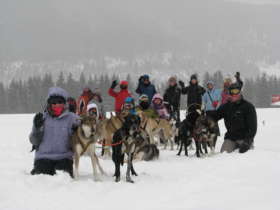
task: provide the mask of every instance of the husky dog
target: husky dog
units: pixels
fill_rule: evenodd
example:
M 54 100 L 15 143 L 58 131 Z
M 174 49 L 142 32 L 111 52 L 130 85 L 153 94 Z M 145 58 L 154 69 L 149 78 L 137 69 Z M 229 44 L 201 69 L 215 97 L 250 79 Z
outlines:
M 155 137 L 155 136 L 159 136 L 163 141 L 164 145 L 165 143 L 166 145 L 169 140 L 171 143 L 171 149 L 173 149 L 174 143 L 174 138 L 173 140 L 174 135 L 174 131 L 173 130 L 172 125 L 168 120 L 164 119 L 155 119 L 148 117 L 143 113 L 140 113 L 139 115 L 141 119 L 141 128 L 146 131 L 150 139 L 150 143 L 152 144 L 156 144 Z
M 74 133 L 72 137 L 72 141 L 74 153 L 75 178 L 78 178 L 79 174 L 78 170 L 79 168 L 79 161 L 81 156 L 86 155 L 90 156 L 92 164 L 94 178 L 96 181 L 99 180 L 97 174 L 97 166 L 102 174 L 106 174 L 105 173 L 101 166 L 99 162 L 99 160 L 96 154 L 96 150 L 97 134 L 96 136 L 97 130 L 97 126 L 96 119 L 92 117 L 88 116 L 81 116 L 81 123 L 80 125 Z
M 133 161 L 134 155 L 147 145 L 149 143 L 141 135 L 141 130 L 140 125 L 141 121 L 139 116 L 131 114 L 128 114 L 125 118 L 125 120 L 121 128 L 114 133 L 112 146 L 113 152 L 112 158 L 115 165 L 115 181 L 118 182 L 120 181 L 120 166 L 124 164 L 124 155 L 127 154 L 127 162 L 126 181 L 131 183 L 135 183 L 134 182 L 131 177 L 131 174 L 137 176 L 137 174 L 134 169 L 133 165 Z M 146 151 L 141 151 L 144 152 Z
M 176 118 L 172 117 L 171 118 L 169 121 L 169 122 L 171 129 L 169 133 L 168 131 L 167 138 L 169 139 L 163 139 L 165 140 L 164 145 L 164 149 L 166 149 L 168 144 L 168 142 L 170 142 L 171 148 L 171 150 L 174 150 L 175 138 L 177 138 L 179 133 L 178 127 L 177 126 L 177 122 Z
M 206 154 L 208 153 L 207 146 L 209 146 L 211 150 L 212 153 L 214 153 L 215 146 L 217 138 L 219 132 L 217 128 L 217 122 L 216 122 L 211 118 L 202 113 L 197 119 L 194 127 L 193 134 L 196 146 L 196 153 L 197 157 L 200 157 L 202 153 L 203 154 L 201 146 L 202 146 Z
M 136 154 L 136 158 L 135 159 L 147 161 L 151 161 L 159 158 L 159 150 L 155 144 L 147 144 L 145 145 L 138 150 Z
M 100 139 L 103 141 L 104 145 L 111 145 L 112 143 L 112 139 L 115 132 L 120 128 L 121 128 L 124 121 L 124 119 L 125 115 L 122 113 L 114 117 L 111 113 L 111 118 L 109 119 L 105 119 L 100 122 L 98 126 L 99 135 L 99 139 Z M 102 155 L 107 154 L 105 155 L 111 156 L 110 147 L 108 146 L 103 146 L 102 153 Z

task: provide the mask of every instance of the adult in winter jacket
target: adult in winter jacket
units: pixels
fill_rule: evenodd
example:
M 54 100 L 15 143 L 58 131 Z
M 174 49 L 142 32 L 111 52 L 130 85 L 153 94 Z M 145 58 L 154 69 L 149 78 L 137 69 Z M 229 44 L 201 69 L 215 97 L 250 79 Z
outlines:
M 152 84 L 151 83 L 148 75 L 144 75 L 140 77 L 139 80 L 138 86 L 136 90 L 136 93 L 140 94 L 138 95 L 140 96 L 144 94 L 148 96 L 149 98 L 149 103 L 151 103 L 153 97 L 156 93 L 156 89 L 154 85 Z
M 257 116 L 255 108 L 253 105 L 244 99 L 241 93 L 241 86 L 235 83 L 229 87 L 230 97 L 230 101 L 218 108 L 216 115 L 216 120 L 224 119 L 225 124 L 227 131 L 225 135 L 225 140 L 221 148 L 221 152 L 226 152 L 230 153 L 239 148 L 239 153 L 244 153 L 248 151 L 252 145 L 257 131 Z
M 156 111 L 160 118 L 169 120 L 170 116 L 170 114 L 169 114 L 167 109 L 164 103 L 163 98 L 160 94 L 156 93 L 158 94 L 155 94 L 152 100 L 152 106 L 155 111 Z
M 168 87 L 165 91 L 164 96 L 164 102 L 166 102 L 168 108 L 171 115 L 171 116 L 175 116 L 177 122 L 180 122 L 180 107 L 181 93 L 181 89 L 178 87 L 177 82 L 177 78 L 175 77 L 170 77 L 168 81 Z
M 229 88 L 232 83 L 232 80 L 230 78 L 226 78 L 224 81 L 223 88 L 223 90 L 221 94 L 222 100 L 223 101 L 220 103 L 225 104 L 229 101 L 230 96 L 229 92 Z
M 180 81 L 179 82 L 180 85 L 182 89 L 182 94 L 186 94 L 188 95 L 187 100 L 187 106 L 189 107 L 199 105 L 201 106 L 202 104 L 202 96 L 205 92 L 205 89 L 201 86 L 198 84 L 198 80 L 196 75 L 192 75 L 191 78 L 189 85 L 190 86 L 185 86 L 184 82 Z
M 139 97 L 139 103 L 137 107 L 136 106 L 136 110 L 137 114 L 144 113 L 147 117 L 155 119 L 155 118 L 159 118 L 159 116 L 157 112 L 152 108 L 151 107 L 149 101 L 149 99 L 147 95 L 144 94 Z
M 205 108 L 206 113 L 208 116 L 212 116 L 212 113 L 215 113 L 217 109 L 218 109 L 221 104 L 221 90 L 215 88 L 214 86 L 214 82 L 210 81 L 208 81 L 207 84 L 207 89 L 202 98 L 203 103 Z
M 115 88 L 118 84 L 116 80 L 114 81 L 113 81 L 111 86 L 109 90 L 108 89 L 108 94 L 113 97 L 115 98 L 115 110 L 116 114 L 119 114 L 121 112 L 124 102 L 127 97 L 131 97 L 131 95 L 129 91 L 128 90 L 128 82 L 126 81 L 121 81 L 120 84 L 120 90 L 121 91 L 117 92 L 114 90 Z
M 68 95 L 66 91 L 58 87 L 49 88 L 49 92 L 47 100 L 47 107 L 45 112 L 36 114 L 33 121 L 33 126 L 32 131 L 30 135 L 30 141 L 36 149 L 35 156 L 34 168 L 31 172 L 32 175 L 39 174 L 43 174 L 54 175 L 56 172 L 56 170 L 62 170 L 70 174 L 71 177 L 73 177 L 73 154 L 72 147 L 70 139 L 74 129 L 79 125 L 79 121 L 77 115 L 67 110 L 66 102 Z

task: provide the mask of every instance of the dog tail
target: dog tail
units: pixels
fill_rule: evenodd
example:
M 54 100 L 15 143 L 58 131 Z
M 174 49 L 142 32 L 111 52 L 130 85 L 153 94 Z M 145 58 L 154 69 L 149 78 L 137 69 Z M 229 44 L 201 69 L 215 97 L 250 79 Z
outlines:
M 146 145 L 140 149 L 137 155 L 140 159 L 141 160 L 147 161 L 151 161 L 159 158 L 159 150 L 155 144 L 148 144 Z

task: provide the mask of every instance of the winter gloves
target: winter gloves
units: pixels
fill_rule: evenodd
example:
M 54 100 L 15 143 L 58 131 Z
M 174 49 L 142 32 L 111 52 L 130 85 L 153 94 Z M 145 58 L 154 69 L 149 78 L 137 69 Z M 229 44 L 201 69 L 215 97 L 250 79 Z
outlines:
M 238 81 L 240 78 L 240 72 L 236 72 L 235 77 Z
M 35 127 L 35 128 L 39 129 L 38 128 L 42 127 L 44 122 L 43 115 L 43 114 L 39 112 L 39 113 L 36 114 L 34 118 L 33 123 Z
M 179 82 L 179 86 L 180 84 L 181 88 L 184 88 L 185 86 L 184 82 L 180 81 Z
M 115 80 L 112 82 L 111 89 L 113 89 L 118 85 L 117 80 Z

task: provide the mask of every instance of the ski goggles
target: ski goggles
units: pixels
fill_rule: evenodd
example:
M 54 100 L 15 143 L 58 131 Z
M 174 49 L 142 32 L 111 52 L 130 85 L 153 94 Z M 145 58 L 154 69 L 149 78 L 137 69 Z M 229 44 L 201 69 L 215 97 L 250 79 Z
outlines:
M 149 98 L 147 97 L 142 97 L 141 99 L 140 97 L 140 102 L 148 102 L 149 100 Z
M 230 95 L 236 95 L 240 94 L 241 90 L 237 88 L 233 88 L 235 89 L 230 89 L 229 91 Z

